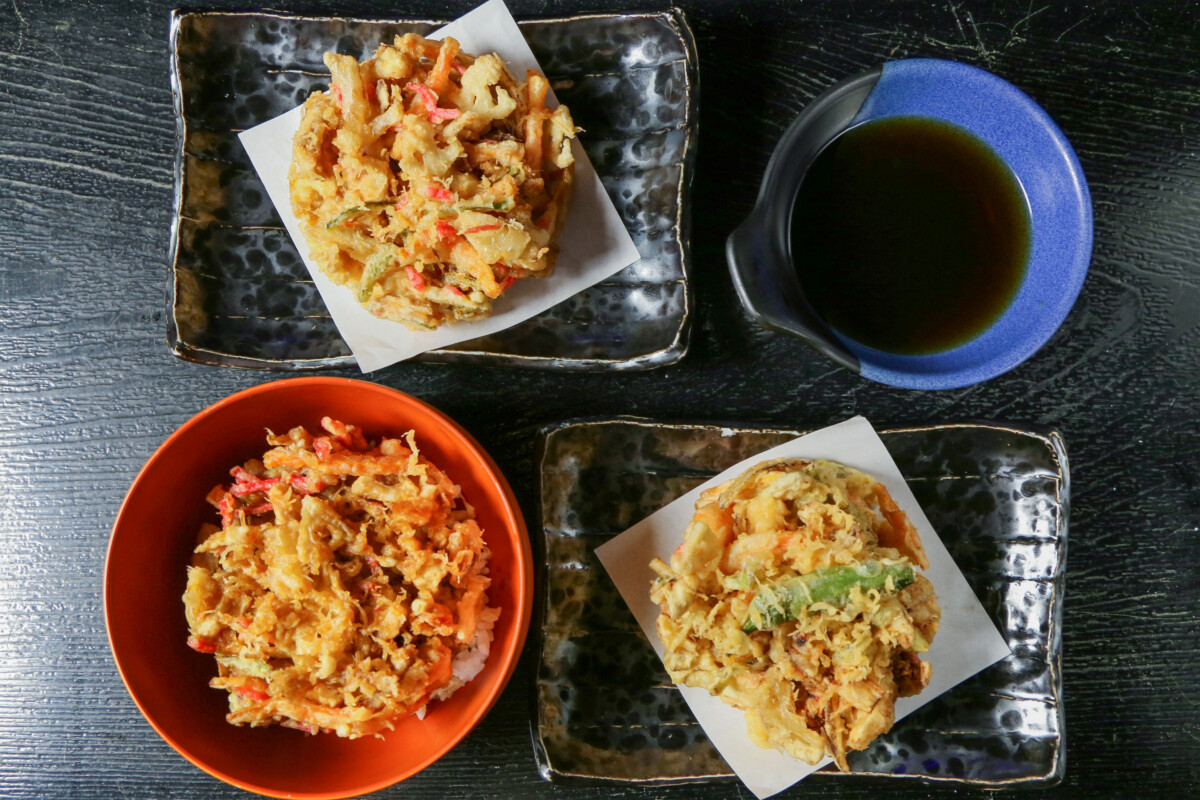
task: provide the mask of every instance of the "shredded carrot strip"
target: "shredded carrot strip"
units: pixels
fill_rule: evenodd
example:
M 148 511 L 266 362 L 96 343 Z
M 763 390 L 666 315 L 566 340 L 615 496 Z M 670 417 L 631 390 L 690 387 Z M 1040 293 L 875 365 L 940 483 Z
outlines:
M 423 292 L 426 287 L 426 283 L 420 272 L 410 265 L 406 265 L 404 268 L 413 289 L 418 292 Z

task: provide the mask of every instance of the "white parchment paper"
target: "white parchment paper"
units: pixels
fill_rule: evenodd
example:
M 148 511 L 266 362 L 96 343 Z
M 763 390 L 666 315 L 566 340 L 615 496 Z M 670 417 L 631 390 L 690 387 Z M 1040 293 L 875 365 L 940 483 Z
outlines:
M 293 138 L 302 118 L 299 107 L 238 135 L 314 281 L 338 329 L 365 373 L 376 370 L 427 351 L 490 334 L 520 323 L 617 272 L 639 259 L 638 251 L 578 141 L 573 142 L 575 185 L 570 210 L 559 240 L 559 252 L 554 273 L 549 278 L 518 281 L 495 305 L 495 312 L 488 319 L 443 326 L 435 331 L 412 331 L 400 324 L 376 318 L 360 306 L 350 290 L 331 282 L 313 262 L 290 205 L 288 180 Z M 538 69 L 537 62 L 503 0 L 491 0 L 429 36 L 437 40 L 452 35 L 465 51 L 480 55 L 494 51 L 505 61 L 511 74 L 522 79 L 528 69 Z M 550 90 L 547 106 L 558 105 Z
M 878 435 L 865 418 L 856 418 L 800 437 L 742 462 L 688 493 L 598 548 L 595 552 L 661 658 L 663 650 L 654 626 L 659 610 L 648 595 L 654 575 L 647 564 L 656 556 L 666 561 L 681 542 L 701 491 L 736 476 L 754 464 L 778 458 L 828 459 L 854 467 L 880 480 L 918 529 L 931 567 L 924 573 L 933 584 L 942 612 L 940 629 L 928 653 L 922 657 L 933 665 L 930 684 L 919 696 L 898 699 L 895 718 L 900 719 L 985 668 L 1009 655 L 1010 649 L 980 603 L 929 522 Z M 680 691 L 712 742 L 734 772 L 758 798 L 768 797 L 799 781 L 828 762 L 810 766 L 775 751 L 758 748 L 748 738 L 744 715 L 701 689 L 683 686 Z

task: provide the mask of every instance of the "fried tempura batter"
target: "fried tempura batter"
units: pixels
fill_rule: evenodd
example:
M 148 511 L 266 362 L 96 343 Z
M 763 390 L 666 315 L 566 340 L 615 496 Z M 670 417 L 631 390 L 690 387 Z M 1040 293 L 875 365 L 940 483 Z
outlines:
M 421 330 L 489 315 L 494 301 L 518 279 L 550 275 L 555 263 L 554 239 L 560 231 L 572 184 L 574 159 L 569 145 L 577 130 L 566 106 L 546 108 L 548 81 L 531 69 L 522 83 L 514 80 L 494 53 L 478 57 L 460 52 L 456 40 L 432 41 L 410 33 L 379 47 L 373 58 L 360 64 L 351 57 L 328 52 L 324 58 L 333 78 L 329 91 L 313 93 L 304 105 L 302 123 L 295 137 L 289 180 L 291 203 L 315 262 L 332 280 L 356 293 L 358 301 L 373 314 Z
M 391 729 L 395 720 L 424 707 L 431 697 L 442 699 L 481 669 L 498 610 L 487 607 L 489 553 L 473 510 L 450 479 L 418 452 L 413 434 L 369 446 L 359 429 L 325 417 L 323 435 L 314 436 L 302 427 L 266 439 L 274 448 L 232 472 L 234 484 L 214 487 L 208 498 L 220 511 L 223 527 L 204 526 L 184 596 L 191 648 L 216 655 L 219 674 L 209 685 L 229 691 L 229 723 L 254 726 L 279 724 L 313 733 L 323 729 L 351 738 Z
M 703 492 L 683 541 L 668 565 L 658 558 L 650 565 L 658 574 L 650 594 L 662 609 L 656 625 L 668 671 L 674 682 L 702 688 L 744 711 L 751 740 L 812 764 L 828 754 L 846 771 L 846 751 L 865 748 L 876 736 L 892 728 L 895 698 L 919 693 L 928 684 L 931 666 L 916 655 L 929 649 L 941 617 L 930 582 L 912 568 L 928 566 L 917 532 L 881 483 L 860 472 L 830 461 L 785 460 L 760 464 L 727 483 Z

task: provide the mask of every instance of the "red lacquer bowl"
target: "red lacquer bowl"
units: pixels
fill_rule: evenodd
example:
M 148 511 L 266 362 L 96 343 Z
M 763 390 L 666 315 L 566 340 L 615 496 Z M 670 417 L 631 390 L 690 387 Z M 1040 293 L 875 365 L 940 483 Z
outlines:
M 130 694 L 153 728 L 186 759 L 215 777 L 251 792 L 282 798 L 342 798 L 360 795 L 392 785 L 427 767 L 457 744 L 491 708 L 511 676 L 528 631 L 532 601 L 532 556 L 524 521 L 509 485 L 487 453 L 458 424 L 425 403 L 393 389 L 350 379 L 315 377 L 273 382 L 244 390 L 200 412 L 167 439 L 151 457 L 132 484 L 115 521 L 105 566 L 104 605 L 108 636 L 117 667 Z M 491 553 L 489 604 L 503 609 L 485 670 L 446 702 L 432 704 L 424 720 L 408 717 L 381 738 L 342 739 L 332 734 L 309 735 L 281 727 L 243 728 L 226 723 L 227 693 L 206 686 L 217 670 L 213 657 L 190 650 L 182 600 L 191 555 L 201 523 L 219 521 L 204 496 L 215 484 L 228 481 L 229 469 L 266 451 L 265 429 L 281 433 L 299 424 L 316 431 L 324 415 L 361 427 L 371 440 L 415 430 L 419 449 L 457 484 L 476 511 Z

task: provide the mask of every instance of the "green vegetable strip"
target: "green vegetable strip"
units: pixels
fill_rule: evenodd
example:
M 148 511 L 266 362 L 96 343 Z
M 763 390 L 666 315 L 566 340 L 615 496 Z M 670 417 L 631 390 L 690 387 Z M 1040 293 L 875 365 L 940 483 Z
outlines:
M 327 223 L 326 228 L 331 229 L 341 224 L 356 215 L 368 211 L 365 207 L 358 206 L 346 209 L 335 216 Z
M 367 259 L 364 265 L 359 285 L 358 296 L 360 302 L 365 302 L 370 299 L 372 290 L 377 282 L 381 279 L 392 264 L 395 258 L 393 253 L 386 251 L 378 251 Z
M 493 201 L 486 205 L 468 205 L 462 206 L 463 210 L 487 211 L 510 211 L 513 205 L 511 201 L 507 200 Z
M 271 669 L 265 661 L 235 656 L 226 656 L 218 654 L 215 659 L 237 673 L 266 679 L 270 677 Z
M 792 578 L 761 586 L 751 604 L 743 630 L 748 633 L 773 628 L 788 620 L 796 619 L 809 606 L 816 603 L 845 604 L 854 588 L 885 591 L 890 579 L 893 591 L 899 591 L 916 580 L 911 564 L 870 561 L 857 566 L 842 566 L 820 569 Z
M 386 207 L 394 204 L 394 201 L 375 201 L 369 202 L 364 206 L 358 206 L 349 208 L 344 210 L 338 214 L 327 223 L 326 229 L 332 229 L 347 221 L 353 217 L 371 210 Z

